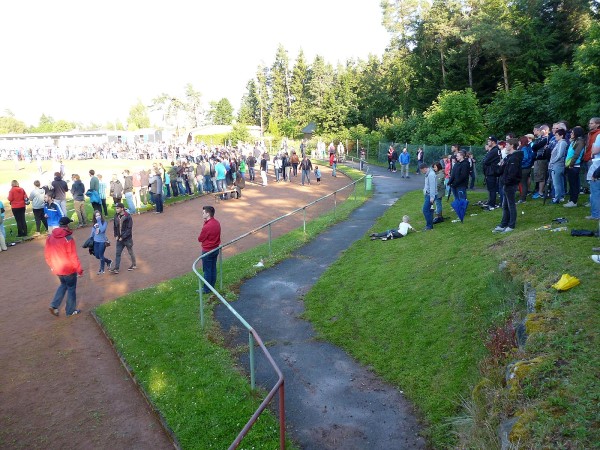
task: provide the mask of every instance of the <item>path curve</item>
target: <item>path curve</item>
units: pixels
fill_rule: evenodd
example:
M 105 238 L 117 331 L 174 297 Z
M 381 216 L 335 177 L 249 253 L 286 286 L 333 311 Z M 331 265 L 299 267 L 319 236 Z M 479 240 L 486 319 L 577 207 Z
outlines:
M 423 187 L 423 177 L 413 176 L 405 180 L 381 168 L 373 166 L 375 193 L 373 197 L 352 213 L 348 220 L 336 224 L 296 251 L 286 260 L 259 273 L 242 284 L 235 308 L 259 333 L 285 377 L 285 404 L 287 428 L 291 438 L 303 449 L 422 449 L 427 445 L 420 435 L 420 427 L 412 406 L 396 388 L 382 381 L 367 368 L 358 363 L 338 347 L 320 339 L 310 323 L 303 319 L 304 308 L 302 297 L 311 288 L 321 275 L 354 241 L 365 238 L 366 233 L 380 216 L 405 193 Z M 223 305 L 219 305 L 214 313 L 234 345 L 247 345 L 247 335 Z M 273 371 L 261 352 L 256 352 L 256 381 L 267 390 L 274 384 Z M 241 362 L 248 371 L 248 354 L 241 355 Z
M 84 311 L 81 316 L 65 318 L 63 304 L 60 318 L 51 317 L 47 309 L 58 283 L 45 264 L 43 253 L 44 239 L 17 245 L 0 254 L 1 291 L 0 340 L 0 448 L 22 449 L 85 449 L 94 448 L 129 449 L 172 448 L 172 444 L 130 379 L 90 314 L 93 307 L 128 293 L 190 272 L 192 263 L 200 254 L 197 239 L 201 226 L 201 207 L 206 204 L 215 206 L 223 228 L 223 243 L 349 183 L 346 177 L 333 178 L 324 167 L 322 185 L 301 186 L 295 178 L 293 183 L 275 183 L 271 177 L 267 188 L 247 183 L 243 198 L 215 203 L 213 196 L 206 196 L 167 207 L 161 216 L 150 213 L 134 216 L 134 244 L 139 270 L 132 272 L 123 269 L 119 275 L 96 275 L 98 262 L 81 247 L 91 228 L 76 230 L 74 234 L 85 273 L 78 283 L 78 307 Z M 301 214 L 296 219 L 283 221 L 272 228 L 273 236 L 280 235 L 301 224 Z M 332 207 L 332 200 L 310 208 L 307 215 L 310 219 Z M 225 253 L 245 250 L 257 244 L 256 239 L 244 239 Z M 129 256 L 124 252 L 121 270 L 128 266 Z M 107 257 L 114 256 L 114 246 L 107 250 Z

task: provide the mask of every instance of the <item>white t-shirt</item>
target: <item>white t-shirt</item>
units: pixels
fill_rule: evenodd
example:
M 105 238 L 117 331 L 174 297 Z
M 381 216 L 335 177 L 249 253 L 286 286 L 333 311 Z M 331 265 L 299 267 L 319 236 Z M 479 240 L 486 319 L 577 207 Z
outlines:
M 399 225 L 398 232 L 404 236 L 408 233 L 409 229 L 415 230 L 414 229 L 410 224 L 403 222 L 402 221 Z
M 592 176 L 595 170 L 599 167 L 600 167 L 600 153 L 595 153 L 597 154 L 593 155 L 593 159 L 589 162 L 589 166 L 586 178 L 587 182 L 592 180 Z M 596 138 L 592 147 L 592 149 L 600 147 L 600 132 L 596 137 Z

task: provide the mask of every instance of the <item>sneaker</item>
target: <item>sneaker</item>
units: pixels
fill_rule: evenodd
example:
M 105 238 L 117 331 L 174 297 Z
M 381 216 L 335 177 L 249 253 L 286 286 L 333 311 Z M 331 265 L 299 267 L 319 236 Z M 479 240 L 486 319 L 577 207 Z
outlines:
M 99 271 L 98 270 L 97 275 L 101 275 L 105 273 L 104 271 Z
M 590 207 L 591 206 L 590 202 L 586 202 L 584 206 L 586 207 Z
M 577 204 L 571 201 L 568 202 L 563 205 L 563 206 L 567 208 L 576 207 L 577 205 Z
M 59 316 L 59 310 L 57 308 L 53 308 L 51 305 L 49 308 L 50 313 L 55 316 Z
M 386 241 L 389 239 L 386 237 L 382 237 L 381 239 L 382 241 Z
M 496 233 L 500 232 L 504 232 L 507 227 L 497 226 L 491 231 Z
M 130 266 L 127 270 L 130 271 L 132 271 L 138 268 L 137 267 L 136 265 L 135 265 Z
M 111 271 L 113 262 L 112 260 L 109 260 L 107 264 L 107 267 L 108 271 Z
M 536 193 L 532 195 L 532 199 L 538 199 L 542 197 L 540 194 L 536 192 Z
M 600 255 L 592 255 L 591 258 L 593 261 L 600 264 Z
M 110 270 L 111 273 L 117 275 L 115 274 L 119 274 L 119 270 L 117 269 L 114 269 Z
M 508 227 L 507 227 L 501 232 L 504 233 L 508 233 L 513 231 L 515 229 Z
M 67 316 L 68 317 L 75 315 L 77 315 L 81 314 L 81 310 L 77 309 L 75 309 L 72 313 Z
M 515 203 L 518 204 L 522 204 L 527 202 L 523 200 L 519 200 Z

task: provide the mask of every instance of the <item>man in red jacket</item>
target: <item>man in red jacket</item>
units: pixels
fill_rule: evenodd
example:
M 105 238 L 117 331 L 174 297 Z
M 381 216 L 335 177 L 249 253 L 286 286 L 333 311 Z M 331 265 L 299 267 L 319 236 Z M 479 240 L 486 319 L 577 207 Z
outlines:
M 204 223 L 200 234 L 198 240 L 201 244 L 203 255 L 219 247 L 221 243 L 221 227 L 219 222 L 214 218 L 215 210 L 213 206 L 204 206 L 202 214 Z M 202 258 L 204 278 L 213 288 L 216 282 L 217 274 L 216 266 L 219 250 L 216 250 L 209 255 Z M 211 293 L 206 283 L 203 287 L 203 293 Z
M 47 239 L 44 252 L 46 261 L 53 273 L 58 276 L 60 283 L 49 308 L 51 314 L 55 316 L 59 315 L 59 308 L 63 300 L 65 293 L 67 293 L 66 311 L 66 315 L 69 316 L 80 314 L 80 310 L 76 309 L 76 293 L 77 277 L 83 275 L 83 270 L 78 256 L 74 239 L 68 225 L 72 220 L 66 216 L 59 219 L 59 227 L 54 229 Z

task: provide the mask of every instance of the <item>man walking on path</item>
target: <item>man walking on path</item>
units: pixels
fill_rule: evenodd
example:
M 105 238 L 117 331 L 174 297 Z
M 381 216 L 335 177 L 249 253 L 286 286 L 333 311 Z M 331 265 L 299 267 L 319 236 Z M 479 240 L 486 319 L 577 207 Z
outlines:
M 198 240 L 201 244 L 203 255 L 220 246 L 221 242 L 221 224 L 214 218 L 215 210 L 213 206 L 203 206 L 202 215 L 204 223 L 200 234 Z M 209 255 L 202 258 L 204 277 L 207 283 L 214 287 L 216 282 L 217 275 L 216 266 L 219 249 Z M 212 293 L 205 284 L 203 288 L 203 293 Z
M 59 315 L 59 308 L 67 292 L 66 312 L 66 316 L 78 315 L 81 311 L 76 308 L 76 293 L 77 277 L 83 275 L 83 270 L 78 256 L 74 239 L 68 225 L 72 220 L 67 217 L 62 217 L 59 221 L 59 227 L 54 229 L 47 239 L 44 252 L 46 261 L 53 273 L 59 277 L 60 284 L 49 307 L 50 313 L 55 316 Z
M 133 243 L 132 234 L 133 220 L 130 214 L 125 209 L 123 203 L 116 203 L 115 208 L 116 212 L 114 220 L 114 235 L 116 242 L 116 252 L 115 267 L 109 270 L 114 274 L 118 274 L 120 266 L 121 256 L 123 249 L 127 248 L 129 254 L 131 259 L 131 265 L 128 269 L 129 272 L 137 269 L 135 256 L 133 250 Z

